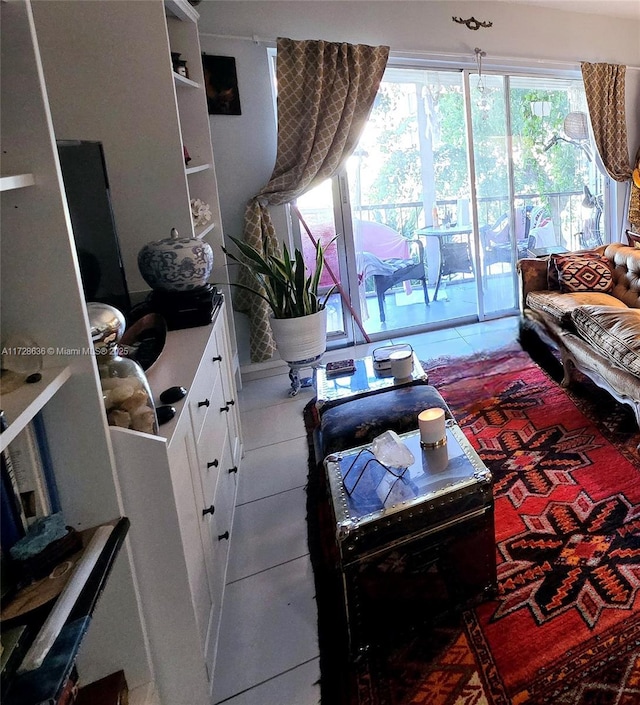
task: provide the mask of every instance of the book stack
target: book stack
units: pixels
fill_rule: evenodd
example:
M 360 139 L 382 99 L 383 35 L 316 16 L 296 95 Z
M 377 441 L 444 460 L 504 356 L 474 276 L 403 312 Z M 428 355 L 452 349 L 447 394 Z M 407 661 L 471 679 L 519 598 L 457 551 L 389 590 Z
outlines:
M 16 437 L 0 455 L 0 542 L 3 555 L 7 555 L 13 545 L 25 535 L 31 525 L 38 519 L 60 511 L 60 503 L 42 416 L 38 413 L 34 418 Z

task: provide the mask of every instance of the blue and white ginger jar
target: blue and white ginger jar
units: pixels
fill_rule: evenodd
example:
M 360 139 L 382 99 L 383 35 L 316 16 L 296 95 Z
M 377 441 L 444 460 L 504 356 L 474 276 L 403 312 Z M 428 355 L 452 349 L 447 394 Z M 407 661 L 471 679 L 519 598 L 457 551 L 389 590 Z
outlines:
M 196 238 L 180 238 L 176 229 L 172 228 L 170 238 L 147 243 L 140 251 L 138 255 L 138 263 L 139 269 L 144 279 L 151 288 L 169 291 L 189 291 L 204 287 L 207 283 L 213 267 L 213 251 L 209 244 Z

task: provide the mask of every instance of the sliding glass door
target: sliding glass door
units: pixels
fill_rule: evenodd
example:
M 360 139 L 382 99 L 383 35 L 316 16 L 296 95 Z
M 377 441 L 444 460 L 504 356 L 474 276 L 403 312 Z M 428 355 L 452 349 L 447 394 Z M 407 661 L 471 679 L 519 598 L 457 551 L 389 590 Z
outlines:
M 513 163 L 509 140 L 511 117 L 507 102 L 508 88 L 508 78 L 501 76 L 483 76 L 479 78 L 473 74 L 468 77 L 468 113 L 470 117 L 471 153 L 470 163 L 474 186 L 472 198 L 474 213 L 474 241 L 479 272 L 478 281 L 479 301 L 478 316 L 481 320 L 502 313 L 511 313 L 517 306 L 517 285 L 515 263 L 519 255 L 524 254 L 518 247 L 525 249 L 519 211 L 513 210 Z
M 371 114 L 358 145 L 340 176 L 304 196 L 298 203 L 314 237 L 329 244 L 330 271 L 323 276 L 327 287 L 338 281 L 342 290 L 332 298 L 329 333 L 339 339 L 363 339 L 362 330 L 373 339 L 514 313 L 518 305 L 516 261 L 521 257 L 591 246 L 605 241 L 602 234 L 602 189 L 591 153 L 583 88 L 579 79 L 398 67 L 388 67 Z M 311 263 L 313 250 L 303 227 L 300 236 Z

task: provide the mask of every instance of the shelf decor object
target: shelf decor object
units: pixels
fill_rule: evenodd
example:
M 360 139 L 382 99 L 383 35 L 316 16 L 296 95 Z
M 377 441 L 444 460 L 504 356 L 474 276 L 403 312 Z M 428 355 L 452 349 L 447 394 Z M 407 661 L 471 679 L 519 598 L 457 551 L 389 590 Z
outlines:
M 118 344 L 124 332 L 125 322 L 123 314 L 113 307 L 106 304 L 92 302 L 87 304 L 91 333 L 95 348 L 105 407 L 109 424 L 150 434 L 158 433 L 158 425 L 153 398 L 147 379 L 141 366 L 132 359 L 120 356 Z
M 196 238 L 181 238 L 176 229 L 172 228 L 170 238 L 147 243 L 140 251 L 138 257 L 138 265 L 143 278 L 152 289 L 159 289 L 164 291 L 179 292 L 191 291 L 206 286 L 213 267 L 213 252 L 211 246 L 206 242 Z
M 41 376 L 35 377 L 42 369 L 45 348 L 29 337 L 23 334 L 13 334 L 3 341 L 0 353 L 0 394 L 5 394 L 17 389 L 26 382 L 40 381 Z
M 196 228 L 200 228 L 206 225 L 211 220 L 212 216 L 210 206 L 200 199 L 191 199 L 190 203 L 194 227 Z

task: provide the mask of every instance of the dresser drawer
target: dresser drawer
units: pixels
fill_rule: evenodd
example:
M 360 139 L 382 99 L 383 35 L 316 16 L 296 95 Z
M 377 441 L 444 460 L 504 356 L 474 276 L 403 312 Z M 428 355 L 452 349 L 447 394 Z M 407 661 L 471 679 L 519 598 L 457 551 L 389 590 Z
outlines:
M 215 333 L 218 343 L 218 350 L 227 351 L 226 357 L 222 352 L 223 358 L 222 363 L 222 376 L 223 392 L 225 401 L 229 408 L 227 423 L 232 442 L 232 456 L 235 462 L 239 462 L 240 432 L 239 411 L 237 403 L 237 391 L 233 374 L 232 361 L 230 354 L 228 354 L 226 321 L 222 320 Z
M 191 595 L 201 649 L 205 652 L 211 612 L 213 604 L 211 586 L 212 559 L 207 555 L 209 548 L 203 537 L 201 515 L 194 513 L 194 507 L 202 507 L 204 503 L 200 484 L 193 481 L 197 476 L 197 461 L 191 428 L 186 418 L 172 445 L 170 454 L 171 470 L 175 480 L 177 506 L 181 517 L 180 521 L 184 548 L 184 557 L 186 564 Z
M 235 506 L 238 467 L 233 464 L 230 445 L 226 442 L 223 464 L 219 472 L 216 486 L 215 499 L 216 512 L 215 517 L 215 525 L 212 529 L 211 541 L 214 546 L 214 557 L 212 594 L 214 598 L 223 591 L 225 579 L 228 552 L 231 539 L 233 517 Z
M 205 496 L 212 499 L 215 491 L 215 480 L 218 471 L 224 463 L 223 456 L 226 451 L 224 446 L 228 443 L 227 413 L 221 409 L 225 408 L 223 399 L 218 388 L 221 385 L 216 385 L 212 399 L 212 404 L 208 410 L 197 445 L 198 466 Z
M 205 650 L 208 668 L 212 668 L 215 655 L 215 647 L 220 620 L 226 579 L 226 571 L 230 545 L 237 484 L 237 468 L 232 464 L 230 448 L 227 435 L 225 435 L 221 466 L 218 470 L 214 502 L 215 511 L 211 518 L 208 537 L 211 560 L 209 576 L 212 604 L 208 638 Z
M 221 382 L 222 372 L 227 370 L 221 365 L 224 359 L 219 352 L 218 340 L 216 336 L 212 335 L 189 393 L 188 399 L 189 409 L 195 437 L 199 438 L 208 410 L 214 406 L 214 400 L 212 396 L 214 392 L 214 388 L 220 381 L 220 391 L 215 403 L 218 407 L 222 405 L 224 394 Z

